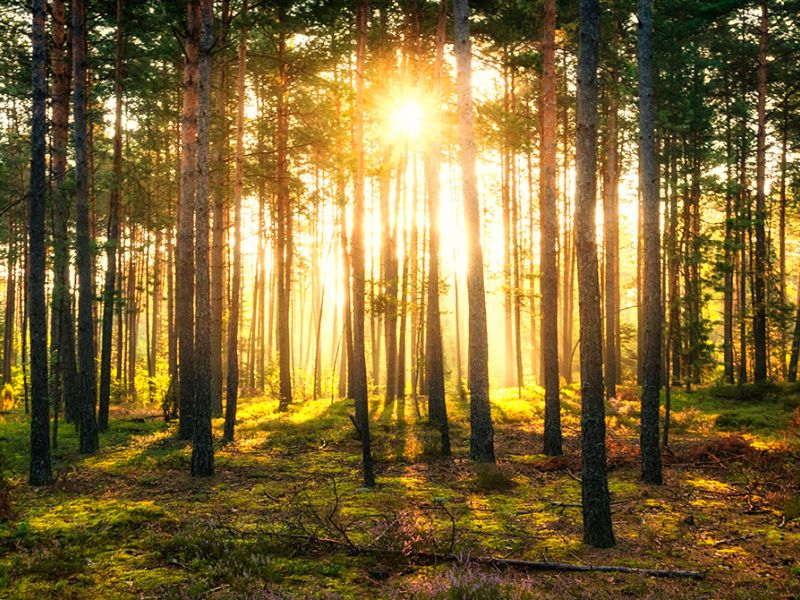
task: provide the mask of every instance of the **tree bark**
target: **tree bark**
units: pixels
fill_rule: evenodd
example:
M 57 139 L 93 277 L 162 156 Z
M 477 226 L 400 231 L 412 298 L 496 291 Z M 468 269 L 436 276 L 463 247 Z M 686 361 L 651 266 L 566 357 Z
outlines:
M 375 486 L 369 427 L 369 410 L 366 366 L 364 321 L 365 313 L 365 269 L 364 236 L 365 205 L 364 188 L 365 166 L 363 143 L 364 129 L 363 113 L 364 109 L 364 76 L 367 35 L 367 0 L 360 0 L 356 16 L 357 24 L 355 121 L 354 134 L 354 146 L 355 161 L 353 227 L 351 242 L 353 272 L 352 291 L 353 311 L 352 315 L 353 333 L 353 359 L 355 423 L 359 431 L 362 447 L 362 461 L 364 486 L 370 488 Z
M 580 352 L 582 409 L 581 417 L 583 538 L 585 543 L 597 547 L 610 547 L 614 545 L 606 469 L 605 424 L 602 359 L 602 335 L 595 214 L 596 202 L 597 85 L 597 74 L 599 19 L 599 0 L 581 0 L 578 66 L 577 102 L 575 235 L 578 273 L 580 324 Z
M 661 460 L 659 442 L 659 405 L 660 397 L 662 316 L 661 295 L 660 248 L 660 210 L 658 172 L 658 160 L 655 142 L 655 109 L 653 95 L 652 0 L 638 0 L 638 30 L 639 128 L 639 186 L 643 204 L 644 262 L 644 311 L 645 315 L 644 368 L 641 402 L 641 427 L 640 442 L 642 478 L 646 483 L 662 484 Z
M 438 426 L 440 432 L 442 456 L 449 456 L 451 452 L 444 380 L 444 368 L 440 314 L 439 283 L 439 269 L 440 225 L 439 221 L 440 195 L 441 143 L 438 136 L 434 134 L 431 139 L 425 161 L 428 195 L 428 208 L 430 223 L 427 318 L 426 359 L 429 420 Z M 446 30 L 447 8 L 446 0 L 441 0 L 436 41 L 436 56 L 434 64 L 433 85 L 433 96 L 436 102 L 440 102 L 441 92 L 441 78 L 444 59 L 444 47 Z M 431 117 L 431 123 L 440 123 L 441 111 L 438 104 Z
M 196 318 L 194 348 L 195 370 L 195 391 L 193 413 L 195 418 L 193 426 L 191 472 L 193 476 L 200 477 L 211 476 L 214 471 L 213 443 L 211 421 L 212 389 L 210 331 L 211 310 L 210 305 L 209 256 L 209 149 L 212 49 L 214 42 L 213 0 L 199 0 L 199 35 L 197 141 L 197 175 L 195 197 L 195 306 Z
M 754 360 L 753 378 L 756 383 L 765 381 L 767 377 L 767 328 L 766 305 L 767 265 L 767 252 L 765 230 L 766 211 L 765 196 L 766 133 L 767 61 L 768 25 L 767 4 L 766 0 L 760 0 L 759 43 L 757 79 L 757 135 L 756 164 L 756 212 L 754 221 L 756 240 L 754 274 L 754 303 L 753 326 Z
M 50 455 L 48 385 L 47 318 L 46 314 L 45 283 L 46 258 L 45 237 L 46 179 L 45 165 L 47 128 L 46 112 L 47 84 L 46 64 L 47 58 L 46 17 L 46 0 L 32 0 L 32 105 L 30 182 L 28 198 L 29 224 L 29 296 L 31 357 L 31 443 L 29 483 L 35 486 L 46 485 L 52 482 Z
M 234 195 L 234 238 L 230 308 L 228 326 L 228 347 L 225 419 L 223 441 L 231 442 L 234 438 L 238 397 L 239 375 L 238 346 L 240 304 L 241 300 L 241 241 L 242 201 L 244 170 L 244 112 L 246 88 L 247 50 L 248 0 L 243 0 L 241 16 L 242 20 L 238 50 L 237 83 L 237 108 Z
M 222 367 L 224 354 L 223 325 L 225 286 L 224 237 L 225 232 L 228 144 L 228 122 L 226 113 L 228 77 L 228 56 L 226 52 L 219 52 L 217 69 L 219 73 L 219 84 L 215 96 L 217 129 L 214 141 L 214 162 L 212 191 L 213 199 L 213 220 L 211 266 L 211 321 L 210 326 L 211 344 L 212 414 L 218 417 L 222 415 L 223 371 Z M 229 11 L 229 0 L 223 0 L 221 10 L 220 38 L 217 42 L 218 48 L 226 48 L 230 18 Z
M 545 0 L 543 19 L 543 62 L 541 82 L 540 187 L 540 275 L 541 301 L 540 322 L 543 374 L 545 392 L 544 453 L 553 457 L 562 454 L 558 351 L 558 268 L 556 258 L 556 241 L 558 234 L 558 219 L 556 210 L 557 148 L 557 119 L 555 50 L 556 0 Z
M 285 61 L 285 33 L 281 31 L 278 38 L 278 50 L 279 62 L 277 87 L 277 178 L 278 188 L 277 211 L 277 245 L 278 249 L 277 276 L 278 299 L 277 308 L 277 330 L 279 369 L 279 383 L 280 391 L 279 410 L 287 410 L 292 398 L 290 327 L 291 257 L 293 250 L 291 237 L 292 221 L 288 175 L 288 142 L 287 71 Z
M 116 28 L 115 39 L 116 51 L 114 83 L 115 87 L 115 103 L 113 165 L 113 182 L 110 194 L 106 250 L 106 268 L 103 297 L 102 333 L 98 426 L 100 430 L 107 430 L 110 399 L 111 367 L 111 357 L 113 333 L 113 317 L 115 300 L 117 259 L 116 254 L 119 237 L 119 211 L 122 182 L 122 109 L 124 88 L 123 73 L 125 41 L 123 25 L 124 13 L 124 0 L 116 0 Z
M 52 26 L 52 51 L 51 60 L 53 77 L 52 88 L 52 147 L 51 152 L 53 235 L 53 275 L 51 339 L 53 396 L 54 404 L 63 398 L 66 420 L 78 425 L 79 415 L 74 323 L 72 313 L 72 299 L 70 291 L 68 229 L 70 198 L 64 185 L 67 168 L 67 147 L 69 135 L 68 123 L 70 99 L 71 53 L 67 32 L 64 0 L 54 0 L 51 4 Z
M 187 6 L 188 27 L 184 45 L 186 59 L 184 68 L 183 99 L 181 111 L 181 168 L 177 242 L 176 247 L 176 328 L 178 332 L 179 370 L 179 419 L 178 438 L 184 440 L 192 439 L 194 419 L 193 410 L 195 390 L 194 329 L 194 221 L 195 189 L 197 174 L 197 146 L 199 31 L 199 6 L 197 0 L 192 0 Z
M 96 374 L 93 312 L 94 288 L 90 237 L 89 200 L 89 174 L 86 107 L 87 103 L 86 42 L 86 9 L 84 0 L 73 0 L 72 13 L 72 41 L 74 90 L 73 101 L 75 157 L 76 204 L 76 257 L 79 286 L 78 321 L 78 368 L 80 383 L 80 453 L 85 454 L 95 452 L 99 446 L 96 415 Z
M 465 223 L 465 237 L 467 245 L 467 279 L 469 314 L 469 345 L 468 349 L 470 406 L 470 458 L 479 462 L 495 462 L 494 447 L 494 435 L 489 397 L 488 356 L 488 335 L 487 331 L 483 257 L 480 227 L 480 210 L 476 172 L 476 147 L 473 117 L 471 73 L 471 49 L 469 33 L 469 0 L 453 0 L 455 49 L 457 67 L 458 115 L 460 148 L 459 153 L 462 175 L 462 187 Z

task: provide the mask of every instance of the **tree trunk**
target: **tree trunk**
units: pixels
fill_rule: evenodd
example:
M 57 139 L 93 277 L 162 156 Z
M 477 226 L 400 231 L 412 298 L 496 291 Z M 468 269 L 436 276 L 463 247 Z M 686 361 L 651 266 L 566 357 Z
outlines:
M 641 402 L 641 431 L 640 440 L 642 471 L 642 478 L 646 483 L 661 484 L 662 480 L 659 440 L 659 403 L 660 397 L 662 314 L 660 268 L 660 210 L 658 172 L 658 160 L 655 142 L 655 109 L 653 97 L 652 0 L 638 0 L 638 36 L 639 116 L 639 185 L 643 203 L 644 261 L 644 311 L 645 315 L 644 368 Z
M 606 470 L 605 425 L 602 360 L 602 335 L 595 214 L 596 200 L 597 90 L 597 77 L 599 10 L 598 0 L 581 0 L 578 67 L 577 102 L 575 236 L 578 272 L 580 324 L 580 350 L 582 407 L 581 420 L 583 541 L 593 547 L 610 547 L 614 545 Z
M 439 232 L 441 143 L 437 135 L 433 135 L 425 157 L 426 177 L 428 192 L 428 209 L 430 221 L 427 318 L 426 359 L 429 421 L 439 426 L 442 455 L 449 456 L 451 452 L 444 380 L 444 370 L 439 297 L 439 262 L 440 230 Z M 438 102 L 440 98 L 447 14 L 446 0 L 441 0 L 437 32 L 433 80 L 433 96 Z M 439 123 L 441 116 L 438 104 L 431 117 L 433 123 Z
M 753 378 L 756 383 L 765 381 L 767 377 L 767 344 L 766 289 L 768 274 L 765 228 L 766 213 L 765 196 L 766 133 L 767 59 L 768 29 L 767 0 L 760 0 L 760 17 L 757 86 L 758 97 L 757 104 L 756 192 L 756 200 L 755 231 L 756 239 L 754 273 L 754 304 L 753 323 L 754 365 Z
M 89 171 L 87 137 L 86 92 L 87 85 L 86 62 L 86 9 L 84 0 L 74 0 L 72 8 L 72 42 L 74 91 L 73 102 L 75 154 L 76 210 L 76 256 L 79 285 L 78 324 L 78 367 L 81 399 L 80 408 L 80 452 L 84 454 L 96 452 L 98 446 L 98 437 L 96 415 L 96 374 L 93 313 L 94 288 L 90 236 L 89 201 Z
M 123 28 L 124 10 L 124 0 L 116 0 L 116 30 L 115 39 L 116 49 L 115 72 L 115 105 L 113 167 L 113 183 L 109 203 L 109 207 L 106 252 L 106 268 L 103 297 L 100 382 L 98 426 L 102 430 L 107 430 L 110 399 L 111 367 L 111 359 L 116 278 L 116 253 L 119 240 L 119 211 L 122 182 L 122 109 L 124 88 L 123 73 L 125 41 Z
M 461 169 L 467 251 L 467 278 L 469 313 L 469 345 L 468 349 L 471 435 L 470 440 L 470 458 L 479 462 L 494 462 L 494 435 L 489 397 L 488 354 L 488 338 L 486 318 L 486 306 L 480 224 L 480 210 L 476 172 L 476 147 L 473 117 L 471 71 L 471 47 L 469 33 L 469 9 L 468 0 L 453 0 L 455 49 L 457 68 L 458 114 Z
M 246 84 L 247 54 L 247 22 L 248 0 L 243 0 L 241 17 L 243 22 L 241 27 L 238 50 L 237 81 L 237 106 L 234 199 L 234 238 L 231 297 L 228 326 L 228 345 L 225 420 L 223 440 L 230 443 L 234 438 L 238 397 L 239 375 L 238 346 L 241 282 L 241 242 L 242 200 L 244 172 L 244 115 Z
M 617 360 L 619 305 L 619 225 L 618 192 L 619 175 L 618 168 L 619 161 L 618 152 L 618 122 L 617 73 L 613 72 L 610 83 L 607 128 L 607 144 L 603 177 L 604 237 L 605 251 L 605 347 L 606 367 L 605 376 L 607 398 L 616 398 L 616 385 L 620 368 Z
M 352 320 L 353 328 L 353 359 L 355 422 L 361 439 L 364 486 L 370 488 L 375 486 L 369 427 L 369 414 L 366 366 L 364 320 L 365 314 L 365 269 L 364 236 L 365 205 L 364 190 L 365 165 L 363 144 L 364 126 L 363 116 L 364 106 L 364 74 L 367 34 L 367 0 L 362 0 L 359 4 L 356 17 L 357 21 L 356 80 L 354 151 L 356 162 L 356 168 L 354 180 L 354 195 L 353 228 L 351 241 L 353 272 L 352 290 L 353 312 Z
M 557 124 L 555 46 L 556 0 L 546 0 L 544 4 L 543 25 L 543 62 L 541 82 L 540 189 L 540 278 L 541 300 L 540 322 L 543 374 L 545 394 L 544 441 L 544 454 L 552 456 L 562 455 L 558 351 L 558 268 L 556 260 L 556 239 L 558 235 L 558 219 L 556 211 L 557 147 Z
M 196 315 L 194 355 L 195 361 L 195 399 L 193 410 L 195 419 L 193 428 L 191 470 L 193 476 L 211 476 L 214 471 L 213 443 L 211 422 L 212 382 L 211 370 L 210 323 L 211 318 L 210 299 L 209 262 L 209 146 L 212 50 L 214 43 L 213 0 L 199 0 L 199 35 L 197 141 L 197 175 L 195 195 L 195 307 Z
M 279 410 L 287 410 L 292 400 L 290 329 L 291 257 L 293 250 L 291 236 L 292 220 L 289 190 L 287 152 L 288 141 L 287 72 L 285 61 L 285 33 L 280 31 L 278 41 L 279 69 L 278 73 L 277 110 L 277 178 L 278 188 L 277 211 L 277 244 L 278 248 L 277 277 L 278 296 L 277 327 L 280 393 Z
M 31 153 L 30 180 L 28 199 L 29 223 L 29 296 L 31 356 L 31 443 L 29 483 L 35 487 L 52 483 L 50 456 L 48 382 L 47 323 L 45 292 L 46 252 L 45 243 L 46 175 L 45 167 L 47 127 L 46 112 L 47 90 L 47 68 L 46 7 L 46 0 L 32 0 L 32 92 Z
M 188 29 L 184 43 L 185 57 L 183 92 L 183 99 L 181 111 L 181 162 L 180 191 L 176 253 L 176 324 L 179 346 L 179 419 L 178 438 L 184 440 L 192 439 L 194 419 L 193 410 L 195 389 L 194 324 L 194 221 L 195 189 L 197 174 L 197 152 L 199 8 L 197 0 L 192 0 L 187 6 Z
M 213 220 L 211 266 L 211 316 L 210 329 L 212 397 L 212 415 L 218 417 L 222 415 L 223 369 L 224 342 L 223 337 L 223 322 L 225 287 L 224 235 L 225 231 L 226 195 L 228 147 L 228 122 L 226 113 L 228 77 L 228 53 L 220 51 L 218 57 L 219 85 L 215 96 L 217 129 L 214 141 L 214 163 L 212 192 L 214 201 L 213 206 Z M 221 21 L 219 38 L 216 42 L 218 47 L 224 49 L 227 43 L 230 20 L 229 9 L 229 0 L 223 0 L 221 10 Z
M 75 340 L 69 277 L 69 262 L 68 229 L 70 198 L 64 186 L 67 169 L 68 119 L 69 115 L 71 71 L 70 66 L 71 52 L 68 40 L 64 0 L 55 0 L 51 3 L 52 25 L 52 51 L 51 60 L 53 76 L 52 93 L 52 138 L 51 163 L 53 198 L 53 263 L 52 322 L 51 351 L 53 358 L 51 381 L 55 383 L 53 402 L 64 398 L 65 419 L 78 425 L 80 412 L 75 348 Z

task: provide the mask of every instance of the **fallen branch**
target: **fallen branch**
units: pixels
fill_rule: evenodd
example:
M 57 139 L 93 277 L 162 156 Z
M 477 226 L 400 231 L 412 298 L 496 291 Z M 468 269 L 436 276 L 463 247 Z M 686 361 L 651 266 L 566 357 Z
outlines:
M 512 568 L 524 570 L 574 572 L 614 572 L 644 575 L 654 577 L 703 579 L 707 573 L 699 571 L 654 569 L 630 567 L 618 565 L 600 565 L 564 563 L 548 561 L 531 561 L 492 557 L 466 557 L 448 553 L 433 553 L 417 551 L 405 552 L 393 550 L 351 545 L 331 538 L 310 538 L 306 536 L 297 536 L 314 543 L 342 548 L 352 554 L 367 555 L 378 555 L 398 557 L 404 557 L 409 560 L 416 560 L 437 563 L 449 562 L 470 563 L 501 568 Z

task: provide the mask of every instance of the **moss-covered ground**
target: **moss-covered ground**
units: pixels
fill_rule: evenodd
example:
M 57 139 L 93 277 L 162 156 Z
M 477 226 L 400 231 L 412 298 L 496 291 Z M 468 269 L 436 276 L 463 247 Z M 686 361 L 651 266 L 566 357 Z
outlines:
M 151 417 L 157 407 L 117 407 L 97 455 L 79 456 L 75 431 L 63 423 L 54 459 L 57 483 L 45 489 L 26 485 L 28 426 L 22 410 L 0 415 L 0 445 L 12 506 L 12 516 L 0 525 L 0 598 L 561 598 L 680 597 L 729 598 L 796 597 L 800 592 L 800 472 L 798 465 L 800 388 L 771 386 L 720 388 L 673 394 L 671 444 L 665 455 L 665 484 L 657 488 L 638 481 L 638 403 L 635 390 L 625 388 L 608 404 L 609 474 L 617 546 L 610 550 L 595 550 L 581 544 L 578 391 L 563 390 L 565 457 L 556 459 L 540 456 L 543 408 L 540 388 L 497 390 L 492 394 L 498 467 L 476 466 L 467 460 L 468 408 L 455 398 L 450 403 L 454 459 L 437 458 L 437 433 L 426 425 L 412 399 L 387 407 L 375 396 L 371 405 L 378 486 L 373 490 L 361 489 L 359 445 L 348 417 L 349 402 L 325 399 L 294 404 L 288 413 L 277 413 L 273 398 L 243 399 L 235 443 L 216 447 L 216 475 L 198 481 L 189 476 L 190 445 L 175 440 L 175 425 Z M 483 556 L 705 571 L 704 580 L 660 579 L 630 574 L 496 571 L 470 563 L 434 564 L 407 559 L 393 551 Z M 347 544 L 394 552 L 355 553 Z M 213 422 L 219 438 L 222 420 Z

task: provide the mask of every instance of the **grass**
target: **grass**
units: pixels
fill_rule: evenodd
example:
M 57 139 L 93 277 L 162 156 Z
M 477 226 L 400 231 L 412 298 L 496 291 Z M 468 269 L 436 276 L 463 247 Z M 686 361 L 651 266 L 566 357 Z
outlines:
M 634 389 L 623 388 L 608 407 L 610 484 L 617 547 L 598 551 L 581 544 L 579 438 L 579 392 L 569 387 L 563 391 L 565 456 L 557 459 L 541 456 L 543 402 L 540 388 L 496 390 L 492 394 L 498 466 L 475 465 L 468 461 L 468 405 L 451 398 L 453 459 L 437 457 L 437 432 L 418 417 L 411 399 L 387 407 L 375 396 L 371 409 L 378 486 L 373 490 L 361 489 L 359 450 L 348 416 L 350 403 L 329 398 L 295 404 L 288 413 L 277 413 L 272 398 L 244 399 L 235 443 L 216 447 L 217 473 L 210 479 L 194 480 L 188 475 L 190 446 L 174 439 L 175 425 L 142 416 L 156 408 L 117 407 L 97 455 L 79 456 L 74 428 L 61 423 L 59 446 L 54 452 L 55 485 L 37 490 L 26 485 L 29 425 L 19 409 L 0 415 L 0 447 L 11 492 L 12 518 L 0 524 L 0 598 L 227 598 L 342 597 L 430 598 L 661 597 L 753 597 L 794 596 L 800 592 L 796 568 L 800 554 L 797 449 L 799 387 L 770 386 L 708 389 L 674 394 L 671 452 L 664 455 L 666 485 L 656 488 L 638 482 L 638 401 Z M 401 551 L 451 551 L 463 555 L 485 555 L 709 571 L 704 581 L 654 580 L 635 575 L 490 572 L 472 565 L 424 565 L 382 555 L 354 555 L 341 546 L 349 541 L 358 547 L 373 544 Z M 339 541 L 339 546 L 308 544 L 311 534 Z M 218 440 L 223 422 L 214 420 Z

